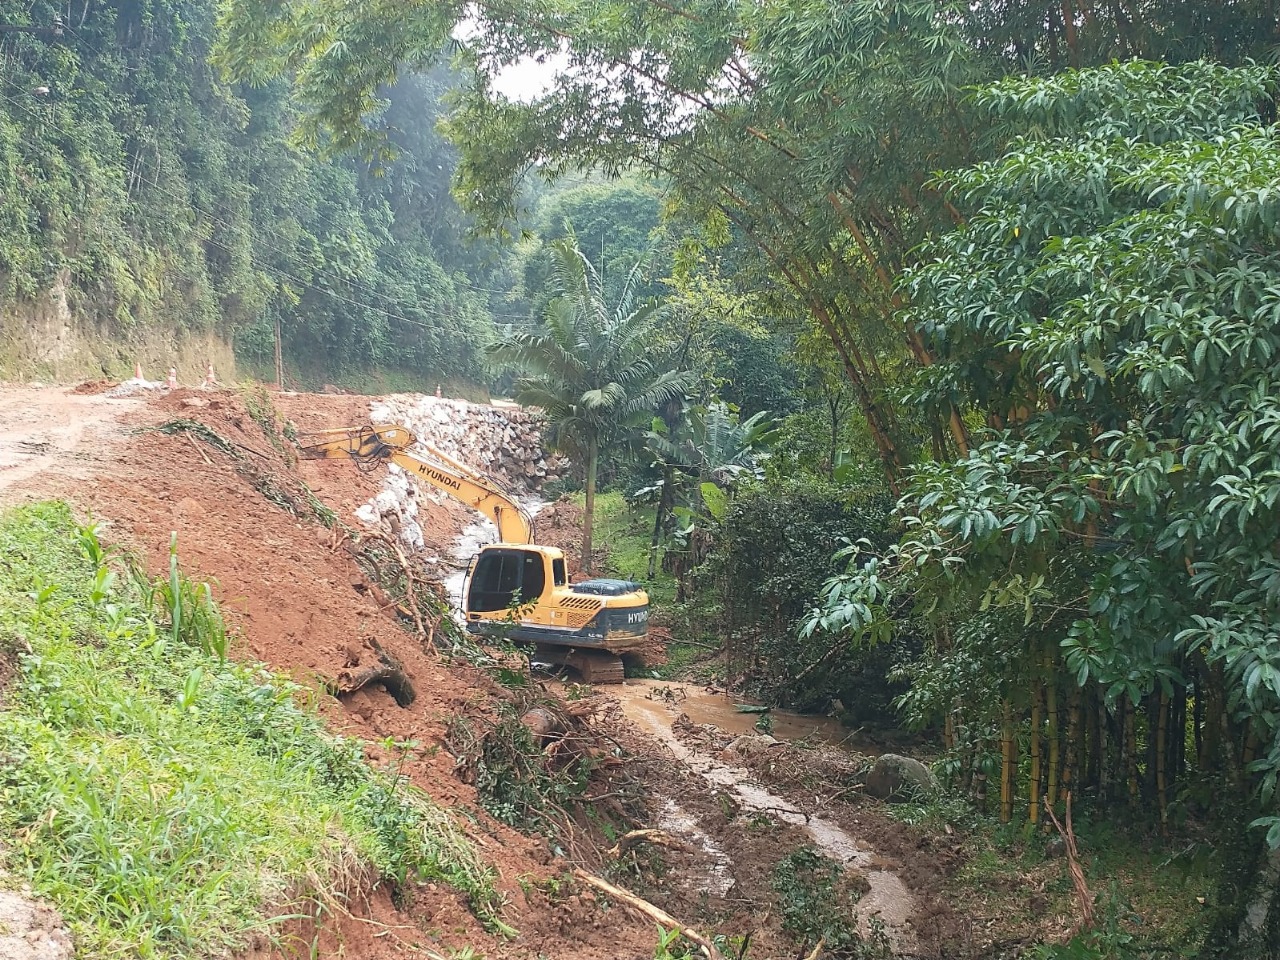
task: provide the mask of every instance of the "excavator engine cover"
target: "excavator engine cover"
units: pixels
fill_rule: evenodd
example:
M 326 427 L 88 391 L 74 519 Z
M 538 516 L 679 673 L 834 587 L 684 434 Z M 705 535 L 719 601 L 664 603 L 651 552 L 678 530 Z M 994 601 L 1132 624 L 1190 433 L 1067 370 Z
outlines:
M 604 596 L 619 596 L 638 591 L 642 589 L 642 585 L 636 581 L 604 578 L 597 578 L 572 585 L 572 592 L 577 593 Z

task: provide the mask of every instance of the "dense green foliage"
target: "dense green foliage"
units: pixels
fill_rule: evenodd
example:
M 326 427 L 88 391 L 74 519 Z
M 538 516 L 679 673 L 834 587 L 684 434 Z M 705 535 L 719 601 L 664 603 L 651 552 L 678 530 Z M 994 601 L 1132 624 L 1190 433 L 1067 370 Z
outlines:
M 84 956 L 219 957 L 278 916 L 321 909 L 370 869 L 395 886 L 417 878 L 441 880 L 465 892 L 489 919 L 496 900 L 491 876 L 447 815 L 394 771 L 380 773 L 365 762 L 361 743 L 329 737 L 319 717 L 298 707 L 299 687 L 253 663 L 225 660 L 226 632 L 206 587 L 189 583 L 174 564 L 169 578 L 151 583 L 104 552 L 93 528 L 77 528 L 66 506 L 42 503 L 0 517 L 0 656 L 21 664 L 0 712 L 0 824 L 6 838 L 2 864 L 55 903 L 68 920 Z
M 857 922 L 857 902 L 863 891 L 857 887 L 866 880 L 851 874 L 839 864 L 807 846 L 795 850 L 777 864 L 772 875 L 772 886 L 780 900 L 784 928 L 798 940 L 804 953 L 813 943 L 815 952 L 823 953 L 836 960 L 883 960 L 893 955 L 882 934 L 864 938 L 859 932 Z
M 914 322 L 928 335 L 941 360 L 916 387 L 921 394 L 958 393 L 986 416 L 990 429 L 965 460 L 919 466 L 904 508 L 910 531 L 899 546 L 835 581 L 814 626 L 858 639 L 875 634 L 895 596 L 911 595 L 916 615 L 934 627 L 937 640 L 906 704 L 918 719 L 945 717 L 959 747 L 980 761 L 986 745 L 1012 737 L 1011 718 L 1031 715 L 1032 809 L 1040 792 L 1039 738 L 1054 752 L 1045 765 L 1051 800 L 1056 780 L 1152 802 L 1161 819 L 1202 799 L 1192 789 L 1201 776 L 1217 776 L 1216 789 L 1252 784 L 1273 844 L 1280 842 L 1275 787 L 1280 776 L 1277 553 L 1274 531 L 1280 522 L 1280 385 L 1274 380 L 1280 332 L 1276 143 L 1257 110 L 1275 96 L 1276 76 L 1269 67 L 1225 68 L 1198 62 L 1175 68 L 1137 62 L 1039 80 L 1007 81 L 980 92 L 977 103 L 1017 129 L 1038 131 L 1015 141 L 1002 159 L 951 175 L 953 197 L 972 213 L 964 229 L 937 240 L 904 284 Z M 1071 698 L 1070 725 L 1058 771 L 1058 691 Z
M 196 2 L 88 5 L 72 18 L 58 41 L 25 34 L 0 34 L 0 313 L 16 326 L 51 289 L 62 289 L 79 324 L 122 342 L 182 329 L 235 338 L 240 356 L 269 377 L 273 368 L 275 324 L 280 321 L 286 366 L 306 383 L 340 378 L 373 367 L 401 369 L 427 382 L 439 373 L 481 380 L 479 356 L 492 328 L 482 247 L 466 253 L 462 239 L 468 224 L 447 191 L 455 156 L 433 129 L 443 94 L 457 79 L 445 70 L 402 79 L 389 91 L 382 116 L 398 155 L 378 174 L 349 158 L 321 159 L 290 143 L 296 112 L 282 82 L 251 90 L 226 84 L 209 61 L 214 32 L 214 4 Z M 63 7 L 0 3 L 0 21 L 49 25 Z
M 807 614 L 826 581 L 840 570 L 839 548 L 844 544 L 865 539 L 887 547 L 896 537 L 888 498 L 855 493 L 833 484 L 800 479 L 751 487 L 738 495 L 728 509 L 704 566 L 699 570 L 697 595 L 713 599 L 716 633 L 726 638 L 731 664 L 771 699 L 806 709 L 827 709 L 833 700 L 840 700 L 851 723 L 888 722 L 893 718 L 892 689 L 885 682 L 886 665 L 904 657 L 913 640 L 901 636 L 869 657 L 846 645 L 835 646 L 816 636 L 796 637 L 795 625 Z

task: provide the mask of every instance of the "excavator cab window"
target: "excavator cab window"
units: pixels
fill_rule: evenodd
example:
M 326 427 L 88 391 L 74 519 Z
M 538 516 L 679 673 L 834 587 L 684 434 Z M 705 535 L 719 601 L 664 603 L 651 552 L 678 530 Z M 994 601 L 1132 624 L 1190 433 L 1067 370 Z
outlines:
M 510 607 L 514 599 L 521 605 L 536 601 L 542 594 L 545 586 L 545 574 L 542 557 L 538 552 L 515 549 L 498 549 L 484 551 L 476 561 L 467 593 L 467 611 L 488 612 L 504 610 Z
M 567 585 L 567 576 L 565 560 L 562 558 L 557 558 L 552 561 L 553 571 L 553 582 L 555 586 L 563 586 Z
M 523 560 L 523 573 L 520 588 L 520 601 L 522 605 L 535 601 L 541 597 L 545 582 L 545 573 L 542 555 L 535 552 L 525 552 Z

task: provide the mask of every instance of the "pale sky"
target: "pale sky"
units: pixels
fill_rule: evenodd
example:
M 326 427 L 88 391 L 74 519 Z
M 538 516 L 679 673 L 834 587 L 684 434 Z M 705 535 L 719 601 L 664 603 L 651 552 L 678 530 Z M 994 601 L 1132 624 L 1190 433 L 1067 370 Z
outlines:
M 567 57 L 557 54 L 540 63 L 529 57 L 503 69 L 492 81 L 491 86 L 494 91 L 514 101 L 528 102 L 546 92 L 554 83 L 556 73 L 567 66 Z M 469 17 L 458 23 L 453 32 L 454 40 L 464 43 L 476 34 L 474 18 Z

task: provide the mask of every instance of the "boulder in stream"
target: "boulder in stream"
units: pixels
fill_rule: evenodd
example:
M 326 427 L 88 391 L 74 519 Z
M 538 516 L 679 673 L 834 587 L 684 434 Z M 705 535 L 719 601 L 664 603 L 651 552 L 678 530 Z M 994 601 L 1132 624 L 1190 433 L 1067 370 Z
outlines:
M 917 760 L 894 754 L 883 754 L 878 758 L 867 776 L 864 792 L 873 797 L 892 802 L 903 802 L 937 792 L 939 785 L 936 778 L 926 765 Z

